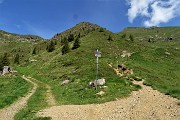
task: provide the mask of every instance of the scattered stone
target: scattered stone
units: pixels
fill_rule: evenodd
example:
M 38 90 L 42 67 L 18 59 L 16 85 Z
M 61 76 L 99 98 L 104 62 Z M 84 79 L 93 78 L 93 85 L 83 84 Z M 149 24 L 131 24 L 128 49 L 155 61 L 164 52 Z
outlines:
M 108 86 L 103 86 L 103 88 L 108 88 Z
M 68 84 L 70 81 L 71 80 L 64 80 L 63 82 L 62 80 L 61 86 L 64 85 Z
M 105 94 L 105 92 L 103 91 L 101 91 L 97 93 L 96 94 L 101 96 Z
M 134 53 L 130 53 L 126 51 L 122 51 L 122 53 L 121 57 L 123 58 L 127 56 L 128 57 L 129 57 Z
M 31 60 L 29 61 L 31 62 L 36 62 L 38 60 L 33 59 Z
M 166 55 L 172 55 L 168 52 L 165 52 Z

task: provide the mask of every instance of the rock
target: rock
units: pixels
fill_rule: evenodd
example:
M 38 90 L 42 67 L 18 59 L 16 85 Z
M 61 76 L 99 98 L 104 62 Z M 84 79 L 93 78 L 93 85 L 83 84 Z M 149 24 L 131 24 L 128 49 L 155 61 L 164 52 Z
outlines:
M 169 52 L 165 52 L 166 55 L 170 55 L 170 53 Z
M 122 51 L 122 53 L 121 57 L 123 58 L 127 56 L 128 57 L 129 57 L 134 53 L 130 53 L 126 51 Z
M 105 79 L 103 78 L 101 79 L 99 79 L 94 81 L 95 85 L 97 84 L 98 85 L 104 85 L 105 83 Z
M 105 94 L 105 92 L 103 91 L 101 91 L 97 93 L 96 94 L 101 96 Z
M 96 83 L 98 85 L 96 86 L 101 86 L 105 84 L 105 79 L 104 78 L 100 78 L 102 79 L 95 80 L 88 83 L 87 87 L 95 87 Z
M 9 66 L 4 66 L 3 68 L 2 75 L 4 75 L 10 73 L 11 73 L 11 67 Z
M 70 81 L 71 80 L 64 80 L 63 82 L 62 80 L 61 86 L 64 85 L 68 84 Z

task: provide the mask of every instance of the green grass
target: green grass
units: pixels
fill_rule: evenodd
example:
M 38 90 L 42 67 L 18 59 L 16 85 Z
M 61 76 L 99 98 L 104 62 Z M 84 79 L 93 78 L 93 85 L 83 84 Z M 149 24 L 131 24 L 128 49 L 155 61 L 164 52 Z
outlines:
M 28 92 L 32 87 L 31 83 L 30 83 L 26 81 L 20 77 L 16 76 L 18 77 L 5 77 L 1 76 L 0 79 L 0 108 L 3 108 L 11 104 L 16 101 L 19 97 L 26 95 Z
M 42 83 L 37 81 L 33 81 L 37 83 L 39 87 L 37 89 L 35 93 L 35 94 L 32 95 L 28 101 L 27 106 L 20 111 L 20 112 L 15 115 L 14 119 L 17 120 L 23 120 L 21 119 L 26 120 L 49 120 L 52 119 L 48 117 L 42 118 L 44 117 L 37 117 L 35 114 L 40 110 L 44 108 L 48 107 L 48 105 L 46 101 L 46 93 L 47 89 L 45 85 L 45 84 Z

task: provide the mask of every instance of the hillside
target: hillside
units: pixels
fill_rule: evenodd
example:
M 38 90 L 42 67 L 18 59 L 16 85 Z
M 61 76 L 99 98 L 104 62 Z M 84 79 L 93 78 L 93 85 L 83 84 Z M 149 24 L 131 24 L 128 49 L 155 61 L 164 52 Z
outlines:
M 25 75 L 30 76 L 38 80 L 44 84 L 48 84 L 52 88 L 52 92 L 57 100 L 57 105 L 74 104 L 80 105 L 78 104 L 102 103 L 129 96 L 131 92 L 141 89 L 140 85 L 133 84 L 132 80 L 143 80 L 145 85 L 149 86 L 167 95 L 180 99 L 180 55 L 180 27 L 172 27 L 140 28 L 127 28 L 119 33 L 113 33 L 97 25 L 85 22 L 82 22 L 72 28 L 61 33 L 56 34 L 51 40 L 29 40 L 26 38 L 22 38 L 26 41 L 17 41 L 15 36 L 11 41 L 2 37 L 5 33 L 2 32 L 1 38 L 8 41 L 0 45 L 0 53 L 2 56 L 4 52 L 8 52 L 10 60 L 13 61 L 16 53 L 24 55 L 24 56 L 20 58 L 20 64 L 18 65 L 11 63 L 14 69 L 18 70 L 18 75 Z M 34 115 L 34 110 L 37 111 L 48 106 L 41 106 L 39 99 L 43 99 L 45 95 L 43 87 L 40 87 L 38 92 L 29 103 L 28 107 L 17 114 L 17 118 L 22 117 L 28 118 Z M 102 56 L 99 60 L 99 78 L 105 78 L 106 82 L 105 87 L 99 87 L 97 91 L 93 88 L 87 88 L 88 83 L 96 79 L 96 57 L 94 57 L 94 53 L 97 49 L 101 50 Z M 125 74 L 119 77 L 113 69 L 123 64 L 133 70 L 134 75 L 129 75 Z M 68 53 L 62 55 L 61 51 L 64 46 L 64 41 L 71 35 L 73 35 L 73 40 L 68 42 L 70 50 Z M 72 50 L 75 39 L 79 39 L 80 47 Z M 48 47 L 52 42 L 56 47 L 51 51 L 47 51 Z M 65 80 L 70 80 L 69 84 L 62 86 L 61 83 Z M 101 96 L 96 93 L 103 90 L 105 94 Z M 36 54 L 31 54 L 36 47 Z M 18 51 L 19 47 L 22 49 Z

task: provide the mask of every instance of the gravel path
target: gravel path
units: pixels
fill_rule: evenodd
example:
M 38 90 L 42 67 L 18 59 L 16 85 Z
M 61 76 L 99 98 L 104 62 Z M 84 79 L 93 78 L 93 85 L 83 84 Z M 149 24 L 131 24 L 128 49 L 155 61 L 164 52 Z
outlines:
M 63 119 L 70 120 L 132 120 L 180 120 L 180 106 L 176 105 L 179 101 L 179 100 L 163 94 L 157 91 L 158 90 L 153 90 L 151 87 L 143 85 L 142 82 L 132 81 L 135 83 L 133 84 L 138 84 L 142 86 L 142 90 L 132 92 L 132 94 L 128 97 L 120 99 L 115 101 L 109 102 L 102 104 L 80 105 L 71 105 L 55 106 L 39 111 L 37 115 L 39 116 L 46 117 L 52 117 L 52 120 L 65 120 Z
M 21 97 L 19 100 L 7 107 L 2 109 L 0 109 L 0 120 L 13 120 L 14 117 L 16 113 L 17 113 L 26 105 L 29 98 L 34 94 L 36 90 L 38 85 L 34 82 L 24 76 L 22 76 L 23 79 L 33 84 L 33 88 L 25 97 Z

